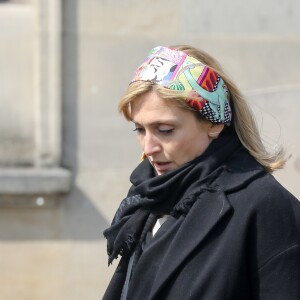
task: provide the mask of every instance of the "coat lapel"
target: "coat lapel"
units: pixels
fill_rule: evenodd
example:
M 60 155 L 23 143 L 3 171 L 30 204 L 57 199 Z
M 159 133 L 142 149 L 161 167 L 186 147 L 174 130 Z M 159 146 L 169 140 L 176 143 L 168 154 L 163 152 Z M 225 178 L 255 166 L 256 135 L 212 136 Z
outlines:
M 200 195 L 186 217 L 183 220 L 181 225 L 168 250 L 165 254 L 165 258 L 158 271 L 159 276 L 156 277 L 149 299 L 156 299 L 161 290 L 167 282 L 193 250 L 200 245 L 210 232 L 223 220 L 228 217 L 233 213 L 233 209 L 227 198 L 225 193 L 230 193 L 243 188 L 256 177 L 260 176 L 264 171 L 263 167 L 257 164 L 255 160 L 249 156 L 248 161 L 243 161 L 238 155 L 236 160 L 232 162 L 216 180 L 216 186 L 222 187 L 222 189 L 207 191 Z
M 208 191 L 200 195 L 184 220 L 181 226 L 173 240 L 168 250 L 165 254 L 165 258 L 158 271 L 159 276 L 156 277 L 153 286 L 150 299 L 155 299 L 161 289 L 167 281 L 189 255 L 205 238 L 215 227 L 222 220 L 227 216 L 229 216 L 232 208 L 224 193 L 220 191 Z

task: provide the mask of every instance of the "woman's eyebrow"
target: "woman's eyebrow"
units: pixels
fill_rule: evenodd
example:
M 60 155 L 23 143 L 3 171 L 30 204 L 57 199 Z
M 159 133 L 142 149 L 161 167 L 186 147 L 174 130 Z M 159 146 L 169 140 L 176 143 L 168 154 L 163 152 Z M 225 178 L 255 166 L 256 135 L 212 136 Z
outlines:
M 149 123 L 147 122 L 142 125 L 143 124 L 134 120 L 131 121 L 136 125 L 141 126 L 149 126 L 166 125 L 174 125 L 178 123 L 179 122 L 175 119 L 167 119 L 161 120 L 162 119 L 158 120 L 157 120 L 149 122 Z

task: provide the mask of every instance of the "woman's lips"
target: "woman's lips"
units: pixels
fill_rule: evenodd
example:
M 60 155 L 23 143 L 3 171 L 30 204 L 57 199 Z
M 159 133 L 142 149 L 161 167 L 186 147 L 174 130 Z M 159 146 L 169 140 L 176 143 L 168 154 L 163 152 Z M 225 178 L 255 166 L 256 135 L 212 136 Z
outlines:
M 165 162 L 153 161 L 151 162 L 154 168 L 155 168 L 157 172 L 161 173 L 165 172 L 169 170 L 171 166 L 171 162 Z

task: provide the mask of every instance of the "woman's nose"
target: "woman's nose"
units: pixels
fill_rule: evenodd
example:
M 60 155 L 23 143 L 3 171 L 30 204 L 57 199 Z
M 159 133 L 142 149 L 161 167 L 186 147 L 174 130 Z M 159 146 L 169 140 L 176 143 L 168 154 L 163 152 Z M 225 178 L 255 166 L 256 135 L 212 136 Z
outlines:
M 152 156 L 152 155 L 161 151 L 161 146 L 159 142 L 156 137 L 152 134 L 151 133 L 147 133 L 144 138 L 144 141 L 143 150 L 147 157 L 148 156 Z

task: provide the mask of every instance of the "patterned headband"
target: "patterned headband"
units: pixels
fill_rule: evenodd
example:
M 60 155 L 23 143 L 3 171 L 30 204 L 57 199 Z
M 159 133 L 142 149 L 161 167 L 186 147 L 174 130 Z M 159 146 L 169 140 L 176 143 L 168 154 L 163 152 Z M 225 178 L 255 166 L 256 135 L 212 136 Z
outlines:
M 186 100 L 191 107 L 197 110 L 207 119 L 213 123 L 221 123 L 229 125 L 232 117 L 231 109 L 229 103 L 230 94 L 226 85 L 221 77 L 213 70 L 196 59 L 179 50 L 158 46 L 151 50 L 149 55 L 143 63 L 137 70 L 132 82 L 141 81 L 149 81 L 172 90 L 189 93 Z

